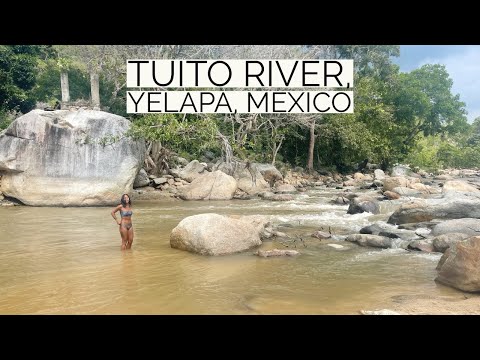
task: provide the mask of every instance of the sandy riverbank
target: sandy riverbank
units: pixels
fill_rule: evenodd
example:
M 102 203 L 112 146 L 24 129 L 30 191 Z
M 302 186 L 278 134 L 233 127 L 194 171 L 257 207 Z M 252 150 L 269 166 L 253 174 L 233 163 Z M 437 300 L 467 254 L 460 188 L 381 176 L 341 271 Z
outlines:
M 480 295 L 473 295 L 468 294 L 455 298 L 448 297 L 442 298 L 436 298 L 414 299 L 409 300 L 393 308 L 392 310 L 411 315 L 480 315 Z
M 411 295 L 399 296 L 393 299 L 394 305 L 389 306 L 384 309 L 378 309 L 366 311 L 365 314 L 382 315 L 390 315 L 390 311 L 403 315 L 480 315 L 480 294 L 463 293 L 459 292 L 456 296 L 420 296 Z

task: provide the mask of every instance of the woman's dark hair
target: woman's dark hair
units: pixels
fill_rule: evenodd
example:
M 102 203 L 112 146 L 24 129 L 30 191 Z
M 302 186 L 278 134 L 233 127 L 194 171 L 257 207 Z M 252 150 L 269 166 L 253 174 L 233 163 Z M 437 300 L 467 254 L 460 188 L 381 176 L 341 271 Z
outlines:
M 127 195 L 128 197 L 130 206 L 132 206 L 132 204 L 130 196 L 127 194 L 123 194 L 121 198 L 121 203 L 123 207 L 126 207 L 127 204 L 125 200 L 124 201 L 124 196 Z

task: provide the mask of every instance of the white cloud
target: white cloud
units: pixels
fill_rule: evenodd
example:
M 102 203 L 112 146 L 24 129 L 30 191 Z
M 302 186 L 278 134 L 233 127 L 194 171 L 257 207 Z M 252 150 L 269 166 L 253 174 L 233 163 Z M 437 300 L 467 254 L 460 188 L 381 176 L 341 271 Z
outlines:
M 425 58 L 417 65 L 419 67 L 425 64 L 441 64 L 445 65 L 448 72 L 453 81 L 452 92 L 455 94 L 460 94 L 460 100 L 466 103 L 466 108 L 468 112 L 467 117 L 470 123 L 480 115 L 480 46 L 474 45 L 466 47 L 461 46 L 462 51 L 457 53 L 452 53 L 443 57 L 431 58 Z

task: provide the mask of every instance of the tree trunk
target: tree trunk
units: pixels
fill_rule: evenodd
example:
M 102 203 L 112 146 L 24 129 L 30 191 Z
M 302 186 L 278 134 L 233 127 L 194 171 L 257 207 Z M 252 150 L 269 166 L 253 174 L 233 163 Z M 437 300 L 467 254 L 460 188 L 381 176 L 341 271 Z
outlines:
M 61 72 L 61 84 L 62 104 L 70 101 L 69 85 L 68 74 L 68 72 L 64 70 L 62 71 Z
M 284 139 L 283 135 L 280 139 L 278 146 L 274 143 L 273 152 L 272 160 L 271 164 L 274 165 L 275 165 L 276 159 L 276 157 Z
M 312 119 L 310 126 L 310 136 L 309 147 L 308 156 L 307 169 L 310 173 L 313 169 L 314 151 L 315 139 L 315 119 Z
M 95 107 L 100 107 L 100 103 L 99 84 L 99 75 L 97 72 L 93 71 L 90 73 L 91 91 L 91 96 L 92 106 Z

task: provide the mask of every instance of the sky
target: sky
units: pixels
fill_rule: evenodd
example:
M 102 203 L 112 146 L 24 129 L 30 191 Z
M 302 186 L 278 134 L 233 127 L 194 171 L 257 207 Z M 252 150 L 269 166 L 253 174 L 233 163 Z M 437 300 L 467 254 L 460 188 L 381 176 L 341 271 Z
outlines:
M 392 60 L 399 65 L 401 71 L 406 72 L 413 70 L 420 67 L 425 64 L 444 64 L 453 82 L 452 93 L 460 95 L 460 100 L 466 103 L 467 117 L 470 123 L 477 117 L 480 116 L 480 45 L 401 45 L 400 50 L 400 56 Z

